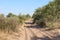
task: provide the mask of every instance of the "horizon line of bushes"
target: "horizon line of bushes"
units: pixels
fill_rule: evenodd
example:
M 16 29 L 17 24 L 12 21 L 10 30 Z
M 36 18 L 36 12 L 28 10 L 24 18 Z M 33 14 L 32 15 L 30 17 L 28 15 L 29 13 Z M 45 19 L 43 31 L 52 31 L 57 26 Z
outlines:
M 25 20 L 29 19 L 30 18 L 32 17 L 28 14 L 24 15 L 21 14 L 17 15 L 10 13 L 6 16 L 3 15 L 5 14 L 0 14 L 0 31 L 9 31 L 7 32 L 12 31 L 17 31 L 18 26 L 23 24 Z

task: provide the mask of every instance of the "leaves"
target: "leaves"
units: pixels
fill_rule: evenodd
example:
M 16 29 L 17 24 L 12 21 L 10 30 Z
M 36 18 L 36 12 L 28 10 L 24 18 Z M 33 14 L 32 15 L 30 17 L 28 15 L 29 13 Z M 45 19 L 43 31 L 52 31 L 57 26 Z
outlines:
M 44 22 L 53 22 L 53 23 L 60 19 L 60 0 L 53 0 L 55 1 L 51 2 L 44 6 L 40 8 L 36 9 L 36 10 L 33 15 L 34 20 L 32 20 L 36 23 L 38 23 L 39 26 L 41 20 L 44 20 Z M 35 22 L 38 20 L 39 22 Z

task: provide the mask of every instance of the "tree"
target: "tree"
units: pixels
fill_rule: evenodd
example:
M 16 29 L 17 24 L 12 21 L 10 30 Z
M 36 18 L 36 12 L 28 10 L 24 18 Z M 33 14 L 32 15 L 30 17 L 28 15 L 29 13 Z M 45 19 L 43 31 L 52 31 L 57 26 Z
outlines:
M 33 15 L 34 21 L 33 19 L 34 23 L 38 23 L 40 26 L 40 24 L 42 21 L 47 22 L 47 21 L 50 22 L 54 22 L 60 19 L 60 0 L 53 0 L 55 1 L 51 2 L 44 6 L 40 8 L 36 9 L 36 10 Z M 39 21 L 41 22 L 36 22 Z
M 17 16 L 15 15 L 11 13 L 10 13 L 6 16 L 8 17 L 12 17 Z
M 26 14 L 26 17 L 30 18 L 31 16 L 28 14 Z

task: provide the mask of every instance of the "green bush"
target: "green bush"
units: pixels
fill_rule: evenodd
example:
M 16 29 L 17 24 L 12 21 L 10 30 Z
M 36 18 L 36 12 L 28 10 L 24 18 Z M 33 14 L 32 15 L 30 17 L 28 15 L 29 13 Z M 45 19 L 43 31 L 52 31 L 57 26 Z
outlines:
M 21 24 L 23 24 L 25 20 L 29 19 L 30 18 L 32 17 L 28 14 L 25 15 L 19 14 L 18 17 L 20 21 Z
M 11 13 L 9 13 L 6 17 L 2 14 L 0 14 L 0 30 L 5 31 L 9 31 L 7 32 L 12 31 L 17 31 L 18 26 L 23 24 L 24 22 L 28 17 L 28 16 L 31 17 L 28 15 L 20 15 L 22 14 L 18 15 L 18 16 Z
M 44 20 L 36 20 L 36 24 L 41 27 L 46 27 L 46 24 Z
M 60 3 L 59 5 L 60 1 L 59 0 L 55 0 L 51 2 L 50 2 L 46 5 L 37 9 L 36 10 L 33 15 L 34 16 L 32 16 L 34 20 L 32 21 L 35 23 L 40 26 L 40 25 L 44 25 L 40 22 L 42 22 L 46 24 L 48 27 L 52 27 L 52 28 L 56 26 L 52 25 L 56 22 L 58 22 L 58 19 L 60 22 L 59 18 L 60 20 Z M 45 21 L 40 21 L 43 20 Z M 45 22 L 46 22 L 47 23 L 45 23 Z M 48 24 L 48 22 L 49 22 L 49 23 Z M 50 23 L 52 24 L 49 24 Z
M 17 30 L 17 28 L 19 24 L 19 18 L 15 17 L 12 17 L 8 18 L 2 17 L 2 19 L 0 16 L 0 30 L 4 30 L 2 31 L 6 30 L 10 31 L 9 30 L 13 31 Z

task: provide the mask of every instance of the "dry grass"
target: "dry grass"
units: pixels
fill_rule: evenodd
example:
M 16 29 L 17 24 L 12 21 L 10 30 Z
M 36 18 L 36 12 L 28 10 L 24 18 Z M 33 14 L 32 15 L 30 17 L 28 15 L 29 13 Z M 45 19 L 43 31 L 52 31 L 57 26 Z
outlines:
M 45 28 L 50 29 L 59 29 L 60 27 L 60 22 L 48 22 L 46 23 L 47 27 Z
M 3 31 L 16 31 L 17 29 L 18 24 L 19 26 L 19 19 L 15 17 L 8 18 L 2 17 L 4 18 L 0 18 L 0 30 Z

